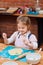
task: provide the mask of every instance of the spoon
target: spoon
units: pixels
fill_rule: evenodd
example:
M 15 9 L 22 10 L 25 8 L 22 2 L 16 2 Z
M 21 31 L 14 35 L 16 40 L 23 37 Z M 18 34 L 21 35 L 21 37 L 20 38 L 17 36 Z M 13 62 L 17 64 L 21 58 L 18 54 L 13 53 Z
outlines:
M 38 52 L 39 54 L 42 50 L 42 49 L 41 47 Z

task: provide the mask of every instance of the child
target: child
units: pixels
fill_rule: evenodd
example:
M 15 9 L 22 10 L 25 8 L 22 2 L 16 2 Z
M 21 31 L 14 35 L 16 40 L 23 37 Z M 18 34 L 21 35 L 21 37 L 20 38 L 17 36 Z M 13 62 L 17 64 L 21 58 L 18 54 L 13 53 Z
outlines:
M 17 26 L 18 30 L 12 34 L 10 38 L 7 38 L 7 34 L 5 33 L 2 34 L 3 40 L 4 38 L 4 43 L 9 44 L 15 41 L 15 43 L 14 43 L 16 47 L 18 47 L 30 49 L 37 49 L 38 45 L 37 40 L 34 34 L 31 33 L 30 29 L 30 25 L 31 23 L 29 18 L 25 16 L 19 16 L 17 19 Z

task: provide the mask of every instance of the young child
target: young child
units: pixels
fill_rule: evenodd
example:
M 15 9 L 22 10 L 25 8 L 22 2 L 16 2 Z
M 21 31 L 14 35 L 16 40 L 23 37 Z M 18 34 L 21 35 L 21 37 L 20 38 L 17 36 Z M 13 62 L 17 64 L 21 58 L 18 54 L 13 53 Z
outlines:
M 18 47 L 30 49 L 37 49 L 38 47 L 37 39 L 36 39 L 35 35 L 31 33 L 30 28 L 30 24 L 31 24 L 30 20 L 31 19 L 25 16 L 19 16 L 17 19 L 17 28 L 18 30 L 12 34 L 10 38 L 7 38 L 7 34 L 5 33 L 2 34 L 3 40 L 4 38 L 4 43 L 9 44 L 15 41 L 15 43 L 14 43 L 16 47 Z

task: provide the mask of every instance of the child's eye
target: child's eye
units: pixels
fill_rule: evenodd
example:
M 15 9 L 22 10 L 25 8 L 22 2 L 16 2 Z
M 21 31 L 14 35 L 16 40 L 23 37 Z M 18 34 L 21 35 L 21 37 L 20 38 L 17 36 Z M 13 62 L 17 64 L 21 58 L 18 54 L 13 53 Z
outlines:
M 24 29 L 24 27 L 17 27 L 20 29 Z
M 24 27 L 21 28 L 24 29 Z

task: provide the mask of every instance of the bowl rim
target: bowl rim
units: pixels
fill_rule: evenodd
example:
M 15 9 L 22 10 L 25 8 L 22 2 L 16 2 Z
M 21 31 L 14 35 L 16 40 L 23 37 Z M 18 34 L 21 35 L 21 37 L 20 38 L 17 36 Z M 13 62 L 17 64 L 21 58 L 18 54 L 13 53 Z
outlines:
M 26 59 L 29 60 L 30 60 L 28 57 L 29 54 L 38 54 L 39 58 L 37 59 L 36 60 L 40 60 L 41 58 L 41 54 L 39 53 L 30 53 L 26 55 Z M 33 60 L 33 59 L 32 58 L 32 60 Z M 34 61 L 35 61 L 35 60 L 34 60 Z

